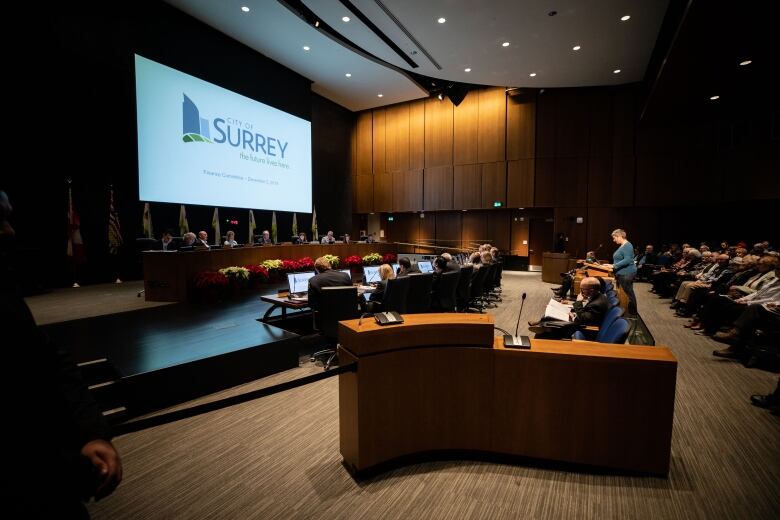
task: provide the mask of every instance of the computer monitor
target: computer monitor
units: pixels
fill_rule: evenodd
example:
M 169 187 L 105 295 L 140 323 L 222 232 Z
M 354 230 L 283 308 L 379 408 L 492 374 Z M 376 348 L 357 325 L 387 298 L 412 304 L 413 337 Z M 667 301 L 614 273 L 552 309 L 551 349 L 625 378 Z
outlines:
M 382 280 L 379 274 L 379 266 L 366 266 L 362 269 L 364 269 L 364 280 L 366 284 L 374 282 L 378 282 Z
M 308 292 L 308 285 L 309 279 L 313 277 L 317 273 L 313 272 L 305 272 L 301 273 L 290 273 L 287 275 L 288 279 L 288 283 L 290 292 L 297 293 L 304 293 Z
M 349 269 L 342 269 L 338 271 L 348 274 L 346 275 L 350 277 L 350 281 L 351 279 L 351 270 Z
M 434 270 L 431 262 L 429 261 L 420 261 L 416 264 L 422 273 L 430 273 Z
M 394 263 L 390 265 L 392 268 L 394 273 L 397 274 L 400 268 L 400 266 L 398 263 Z

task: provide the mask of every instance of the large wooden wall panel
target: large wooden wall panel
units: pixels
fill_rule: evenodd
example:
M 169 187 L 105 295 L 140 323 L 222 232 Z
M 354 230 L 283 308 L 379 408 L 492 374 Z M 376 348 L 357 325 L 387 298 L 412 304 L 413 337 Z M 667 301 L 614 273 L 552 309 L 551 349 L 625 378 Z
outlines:
M 556 194 L 555 159 L 550 157 L 536 158 L 534 188 L 534 206 L 551 207 L 555 205 Z
M 607 206 L 611 205 L 612 193 L 612 155 L 607 155 L 591 156 L 588 161 L 587 186 L 587 190 L 588 206 Z
M 478 91 L 478 100 L 479 104 L 478 113 L 477 162 L 481 163 L 505 161 L 506 125 L 506 96 L 504 87 L 496 87 Z
M 353 185 L 356 191 L 355 204 L 355 211 L 359 213 L 369 213 L 374 211 L 373 197 L 374 197 L 373 175 L 356 175 Z
M 372 158 L 372 139 L 373 141 L 372 132 L 373 119 L 371 110 L 359 114 L 357 118 L 356 129 L 356 155 L 355 162 L 357 175 L 369 175 L 373 173 Z
M 538 95 L 537 99 L 536 118 L 536 157 L 555 157 L 556 153 L 556 122 L 557 100 L 559 96 L 556 91 L 547 91 Z
M 588 242 L 586 220 L 588 211 L 586 207 L 556 207 L 554 210 L 554 229 L 556 237 L 559 232 L 563 232 L 569 238 L 565 251 L 578 258 L 581 258 L 587 250 L 591 247 Z M 583 217 L 583 223 L 579 224 L 575 221 L 579 217 Z
M 535 146 L 536 140 L 536 94 L 518 96 L 506 96 L 507 121 L 506 126 L 506 150 L 507 160 L 513 160 L 533 158 L 536 154 Z
M 478 92 L 471 92 L 454 110 L 454 133 L 453 156 L 455 165 L 472 164 L 477 162 L 478 154 L 478 129 L 479 97 Z
M 425 165 L 425 101 L 420 100 L 409 103 L 409 170 L 415 170 L 423 169 Z
M 426 168 L 424 172 L 424 210 L 445 210 L 454 209 L 453 202 L 453 166 L 440 166 L 438 167 Z
M 463 213 L 462 222 L 462 239 L 463 247 L 471 247 L 477 244 L 481 244 L 486 243 L 488 239 L 487 220 L 487 213 L 483 211 L 469 211 Z
M 522 213 L 517 210 L 513 210 L 511 213 L 511 240 L 510 247 L 511 254 L 519 256 L 529 256 L 529 220 Z
M 375 109 L 373 112 L 373 133 L 372 148 L 373 152 L 372 162 L 373 172 L 376 174 L 382 173 L 386 171 L 386 109 Z
M 614 93 L 610 90 L 597 90 L 592 93 L 590 97 L 588 106 L 589 114 L 589 156 L 611 156 L 613 153 L 613 99 Z
M 424 138 L 425 156 L 425 167 L 446 166 L 453 164 L 453 143 L 454 107 L 448 99 L 440 100 L 433 98 L 425 101 L 425 134 Z
M 436 233 L 437 245 L 445 247 L 461 247 L 462 217 L 465 213 L 461 211 L 455 212 L 440 212 L 436 214 Z
M 507 162 L 507 207 L 530 207 L 534 206 L 534 187 L 535 165 L 534 159 L 521 159 Z
M 478 165 L 479 167 L 481 179 L 481 208 L 494 208 L 493 203 L 497 201 L 502 203 L 503 207 L 507 205 L 506 190 L 506 162 L 497 162 L 487 163 Z
M 559 157 L 555 159 L 555 206 L 585 206 L 587 201 L 588 181 L 587 172 L 588 174 L 588 157 Z
M 488 212 L 487 217 L 487 237 L 492 245 L 503 251 L 510 250 L 510 241 L 511 227 L 510 223 L 511 211 L 506 209 L 499 209 Z
M 588 155 L 589 145 L 589 107 L 590 97 L 588 93 L 580 89 L 568 89 L 561 94 L 556 112 L 556 133 L 555 156 L 560 157 L 580 157 Z
M 386 115 L 386 142 L 385 146 L 386 166 L 386 171 L 390 172 L 409 171 L 410 132 L 409 105 L 405 103 L 395 105 L 387 108 Z
M 414 170 L 403 172 L 394 172 L 392 189 L 393 193 L 393 207 L 394 211 L 419 211 L 423 210 L 423 170 Z
M 373 212 L 388 212 L 393 211 L 394 207 L 393 194 L 393 174 L 388 172 L 374 174 L 374 208 Z
M 468 165 L 457 165 L 454 167 L 453 198 L 454 207 L 458 209 L 473 209 L 480 208 L 482 203 L 481 192 L 481 175 L 477 165 L 472 164 Z

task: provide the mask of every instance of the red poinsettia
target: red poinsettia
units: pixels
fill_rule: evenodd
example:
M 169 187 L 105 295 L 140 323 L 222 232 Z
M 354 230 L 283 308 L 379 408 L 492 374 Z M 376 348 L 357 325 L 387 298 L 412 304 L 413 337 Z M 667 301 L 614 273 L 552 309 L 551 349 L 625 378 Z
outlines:
M 268 271 L 264 266 L 251 264 L 244 266 L 250 273 L 250 277 L 253 278 L 264 281 L 268 279 L 269 275 Z
M 391 264 L 395 263 L 397 259 L 397 255 L 393 253 L 387 253 L 383 255 L 383 263 L 387 264 Z
M 314 262 L 311 257 L 304 257 L 296 261 L 300 270 L 306 271 L 314 269 Z
M 282 265 L 280 270 L 286 272 L 293 272 L 299 270 L 299 263 L 293 260 L 285 259 L 282 261 Z
M 353 256 L 349 256 L 344 259 L 345 266 L 350 267 L 357 267 L 362 266 L 363 262 L 362 257 L 361 257 L 357 255 L 351 255 Z
M 197 289 L 205 289 L 213 287 L 224 287 L 228 285 L 228 278 L 223 274 L 219 272 L 207 271 L 197 273 L 194 277 L 194 282 Z

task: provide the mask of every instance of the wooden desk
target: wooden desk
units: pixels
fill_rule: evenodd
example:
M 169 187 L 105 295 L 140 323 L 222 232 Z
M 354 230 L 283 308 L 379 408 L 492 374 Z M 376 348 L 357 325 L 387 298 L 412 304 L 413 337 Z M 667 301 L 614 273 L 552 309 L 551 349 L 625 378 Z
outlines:
M 461 450 L 496 453 L 662 474 L 668 473 L 677 364 L 668 348 L 540 340 L 532 340 L 532 350 L 504 349 L 501 338 L 494 338 L 491 315 L 422 314 L 405 316 L 405 324 L 380 328 L 372 319 L 341 321 L 339 333 L 341 361 L 356 361 L 358 371 L 339 375 L 340 447 L 346 466 L 357 473 L 400 457 L 443 450 Z
M 570 256 L 568 253 L 563 253 L 543 252 L 542 275 L 542 281 L 549 283 L 560 283 L 561 279 L 560 274 L 569 271 L 568 264 Z
M 258 264 L 265 260 L 274 259 L 299 259 L 307 256 L 313 259 L 326 254 L 333 254 L 342 259 L 352 255 L 364 256 L 375 251 L 380 254 L 397 253 L 397 246 L 392 243 L 375 243 L 371 244 L 294 245 L 257 246 L 184 252 L 147 251 L 142 253 L 143 259 L 145 297 L 147 301 L 186 301 L 189 296 L 193 277 L 196 273 L 209 270 L 214 271 L 225 267 Z
M 304 314 L 305 309 L 309 309 L 308 301 L 297 301 L 288 299 L 286 296 L 283 297 L 275 295 L 261 295 L 260 300 L 272 304 L 270 308 L 265 313 L 261 321 L 264 323 L 272 323 L 280 320 L 283 322 L 287 320 L 287 311 L 288 309 L 301 311 L 295 314 Z M 281 317 L 271 317 L 272 313 L 278 308 L 281 308 L 282 312 Z

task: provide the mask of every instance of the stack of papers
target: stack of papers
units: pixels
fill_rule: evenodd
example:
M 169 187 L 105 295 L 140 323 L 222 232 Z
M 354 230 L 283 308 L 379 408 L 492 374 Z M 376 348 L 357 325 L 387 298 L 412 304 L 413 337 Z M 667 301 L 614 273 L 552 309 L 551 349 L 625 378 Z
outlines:
M 572 309 L 572 305 L 563 304 L 551 298 L 545 310 L 544 316 L 546 317 L 564 321 L 569 321 L 569 313 Z

